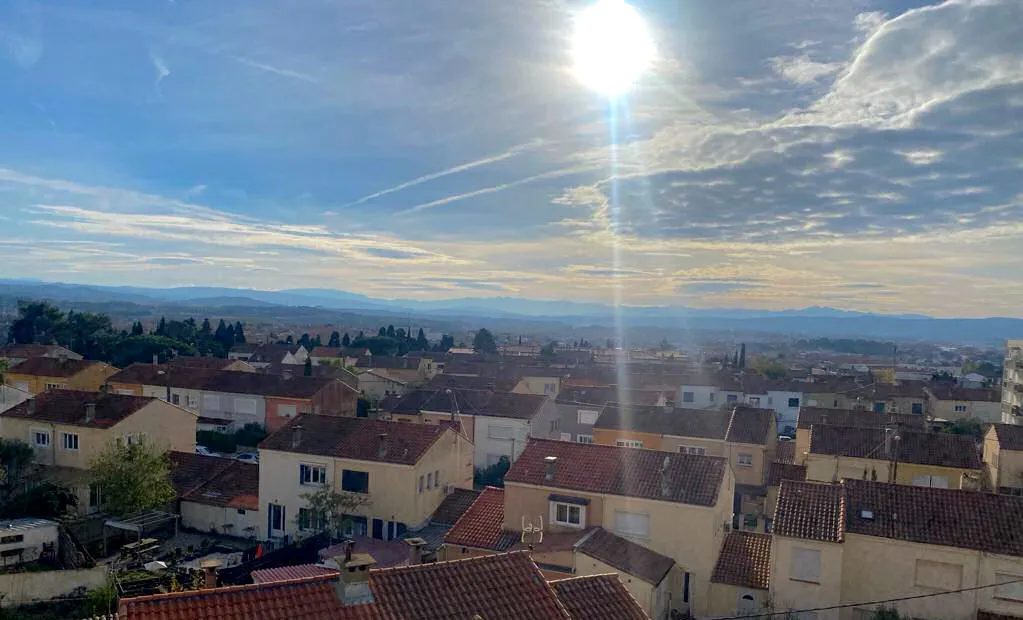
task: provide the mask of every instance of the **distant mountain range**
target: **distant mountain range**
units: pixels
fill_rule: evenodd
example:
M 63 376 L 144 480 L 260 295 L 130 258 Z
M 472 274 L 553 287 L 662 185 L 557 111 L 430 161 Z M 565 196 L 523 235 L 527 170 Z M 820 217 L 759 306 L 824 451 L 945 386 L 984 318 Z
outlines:
M 624 306 L 619 308 L 597 303 L 535 300 L 505 297 L 471 297 L 434 301 L 377 299 L 365 295 L 338 290 L 309 288 L 274 291 L 197 286 L 168 288 L 88 285 L 43 282 L 36 280 L 0 279 L 0 299 L 46 299 L 68 303 L 125 303 L 146 306 L 184 305 L 206 307 L 259 308 L 264 316 L 274 306 L 299 307 L 393 316 L 411 315 L 421 318 L 497 319 L 554 322 L 570 326 L 612 326 L 617 321 L 630 328 L 646 327 L 679 330 L 712 330 L 734 332 L 765 332 L 803 336 L 860 337 L 951 342 L 996 343 L 1015 337 L 1023 337 L 1023 318 L 941 319 L 918 315 L 888 315 L 851 311 L 819 306 L 779 311 L 739 309 L 701 309 L 661 306 L 654 307 Z

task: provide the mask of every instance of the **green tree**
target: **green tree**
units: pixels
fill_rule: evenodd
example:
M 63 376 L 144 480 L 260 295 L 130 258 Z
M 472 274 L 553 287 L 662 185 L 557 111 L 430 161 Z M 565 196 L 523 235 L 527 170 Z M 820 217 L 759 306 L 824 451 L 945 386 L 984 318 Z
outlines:
M 300 495 L 306 502 L 306 510 L 296 515 L 296 522 L 300 529 L 307 530 L 329 531 L 334 537 L 341 537 L 346 528 L 346 522 L 351 514 L 355 513 L 362 507 L 370 503 L 367 495 L 350 492 L 340 492 L 327 485 L 314 492 Z
M 540 356 L 544 358 L 553 358 L 555 354 L 557 343 L 552 341 L 542 347 L 540 352 Z
M 34 517 L 52 519 L 64 516 L 77 506 L 77 496 L 65 486 L 57 483 L 40 480 L 38 468 L 34 464 L 34 450 L 27 444 L 18 440 L 0 439 L 0 518 Z
M 165 362 L 177 355 L 189 356 L 198 354 L 196 348 L 186 343 L 171 338 L 154 335 L 146 335 L 142 336 L 132 336 L 121 339 L 107 361 L 118 367 L 125 367 L 133 363 L 149 363 L 155 354 L 160 362 Z
M 474 485 L 478 488 L 486 486 L 504 487 L 504 477 L 511 465 L 507 456 L 501 456 L 498 462 L 485 468 L 478 468 L 474 470 Z
M 473 341 L 473 348 L 476 353 L 497 353 L 497 346 L 493 335 L 487 328 L 482 328 L 477 331 Z
M 386 337 L 387 335 L 387 328 L 382 326 L 378 331 L 378 336 L 381 337 Z
M 66 343 L 66 323 L 65 315 L 57 306 L 44 301 L 38 302 L 18 301 L 18 318 L 13 321 L 9 327 L 8 336 L 9 341 L 21 344 L 36 343 L 45 344 Z
M 437 352 L 445 352 L 449 350 L 454 347 L 454 340 L 453 336 L 447 334 L 443 334 L 437 346 Z
M 304 376 L 311 377 L 313 373 L 312 357 L 307 357 L 304 364 Z
M 979 441 L 983 441 L 985 429 L 985 424 L 980 420 L 971 418 L 967 419 L 954 420 L 951 424 L 941 427 L 941 431 L 949 434 L 966 435 L 972 436 Z
M 336 348 L 341 346 L 341 337 L 338 331 L 335 330 L 331 332 L 327 346 Z
M 176 499 L 176 492 L 171 482 L 170 462 L 167 454 L 144 440 L 130 445 L 118 441 L 109 443 L 91 464 L 91 472 L 95 484 L 99 485 L 108 511 L 116 515 L 123 515 L 147 509 L 158 508 Z
M 395 329 L 393 325 L 388 325 L 386 329 L 385 334 L 387 337 L 394 338 L 396 337 L 396 333 Z
M 131 332 L 131 336 L 140 336 L 144 334 L 144 329 L 141 321 L 135 321 L 132 326 Z
M 204 318 L 199 331 L 199 339 L 209 339 L 212 335 L 212 328 L 210 322 L 208 318 Z M 223 320 L 221 320 L 221 324 L 223 324 Z
M 5 374 L 9 367 L 9 362 L 5 359 L 0 359 L 0 386 L 2 386 L 4 382 Z
M 343 347 L 347 347 L 351 346 L 351 340 L 348 333 L 346 332 L 343 336 L 341 340 L 341 346 Z
M 234 327 L 235 343 L 243 344 L 246 343 L 246 337 L 244 331 L 244 324 L 239 321 L 235 321 Z
M 165 317 L 161 316 L 157 326 L 154 332 L 154 335 L 161 336 L 166 336 L 167 332 L 167 326 Z
M 422 328 L 420 328 L 417 335 L 416 340 L 416 349 L 419 350 L 424 351 L 428 350 L 429 346 L 429 342 Z
M 5 504 L 15 495 L 22 492 L 29 483 L 33 474 L 34 451 L 27 443 L 17 440 L 0 438 L 0 503 Z

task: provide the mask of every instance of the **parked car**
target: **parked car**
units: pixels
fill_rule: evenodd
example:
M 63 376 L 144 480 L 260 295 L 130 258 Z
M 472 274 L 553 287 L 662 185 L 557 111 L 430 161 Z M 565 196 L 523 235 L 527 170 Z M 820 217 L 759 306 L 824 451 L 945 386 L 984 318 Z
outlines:
M 237 460 L 248 463 L 258 464 L 259 460 L 258 454 L 251 452 L 238 453 L 234 458 Z
M 196 454 L 206 456 L 219 456 L 210 450 L 206 447 L 201 445 L 196 445 L 195 452 Z

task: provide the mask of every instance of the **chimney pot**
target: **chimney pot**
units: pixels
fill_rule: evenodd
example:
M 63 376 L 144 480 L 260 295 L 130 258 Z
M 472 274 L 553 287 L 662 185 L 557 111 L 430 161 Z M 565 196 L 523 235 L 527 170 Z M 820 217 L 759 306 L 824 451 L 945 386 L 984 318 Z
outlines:
M 91 402 L 85 404 L 85 423 L 91 423 L 95 420 L 96 410 L 96 404 Z
M 346 564 L 352 560 L 352 556 L 355 540 L 347 539 L 343 541 L 344 556 L 344 560 Z
M 386 456 L 387 452 L 387 433 L 378 433 L 378 452 L 380 457 Z
M 295 424 L 292 428 L 291 448 L 297 448 L 301 444 L 302 436 L 302 432 L 303 428 L 301 424 Z
M 553 481 L 555 474 L 555 469 L 557 460 L 558 460 L 556 456 L 548 456 L 544 458 L 544 477 L 546 481 Z
M 414 537 L 405 540 L 405 543 L 409 545 L 409 565 L 417 565 L 422 563 L 422 551 L 427 543 L 423 538 L 418 537 Z
M 217 570 L 221 564 L 221 561 L 216 559 L 210 559 L 200 561 L 200 568 L 202 569 L 204 576 L 204 589 L 213 589 L 217 587 Z

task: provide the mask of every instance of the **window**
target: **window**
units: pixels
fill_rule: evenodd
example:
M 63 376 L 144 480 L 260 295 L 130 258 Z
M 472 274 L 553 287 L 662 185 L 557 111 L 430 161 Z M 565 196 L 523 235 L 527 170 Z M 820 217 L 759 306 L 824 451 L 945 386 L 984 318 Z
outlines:
M 33 445 L 37 447 L 48 447 L 50 444 L 50 435 L 48 431 L 40 430 L 34 430 L 31 432 Z
M 735 394 L 728 394 L 726 397 L 726 402 L 729 403 L 734 403 L 738 401 L 738 396 Z
M 640 448 L 644 447 L 643 446 L 643 442 L 638 440 L 617 439 L 615 444 L 619 447 Z
M 514 438 L 514 429 L 509 426 L 490 425 L 488 428 L 488 437 L 491 439 L 506 440 Z
M 98 510 L 102 504 L 102 491 L 99 485 L 95 484 L 89 484 L 89 508 Z
M 1012 574 L 996 572 L 994 582 L 1005 585 L 996 586 L 994 592 L 995 597 L 998 598 L 1023 602 L 1023 576 Z
M 678 448 L 679 453 L 685 454 L 698 455 L 706 455 L 706 447 L 690 446 L 685 446 L 683 445 Z
M 431 472 L 427 474 L 426 483 L 426 489 L 428 490 L 432 488 L 433 486 L 433 476 L 432 472 Z
M 571 433 L 561 432 L 560 435 L 560 440 L 563 441 L 572 441 L 572 435 Z
M 592 435 L 578 434 L 576 440 L 578 443 L 585 444 L 594 444 L 594 438 Z
M 760 405 L 760 398 L 758 397 L 748 397 L 748 404 L 754 407 L 759 407 Z
M 199 401 L 198 396 L 187 394 L 186 397 L 186 406 L 191 409 L 196 409 L 199 405 Z
M 553 523 L 577 528 L 581 528 L 585 526 L 585 507 L 579 505 L 556 502 L 551 502 L 551 514 L 550 518 Z
M 300 484 L 307 485 L 323 485 L 327 483 L 326 474 L 326 467 L 321 465 L 300 464 Z
M 709 402 L 714 403 L 716 400 L 716 392 L 710 392 L 708 396 L 708 398 Z
M 237 509 L 237 514 L 241 515 L 245 515 L 246 513 L 246 509 L 240 508 Z
M 800 548 L 794 548 L 791 563 L 790 578 L 793 580 L 818 583 L 820 578 L 821 559 L 819 550 Z
M 599 412 L 594 410 L 582 410 L 582 409 L 577 412 L 579 424 L 591 425 L 595 424 L 599 414 Z
M 559 430 L 560 426 L 560 419 L 556 418 L 550 421 L 550 432 L 553 433 Z
M 435 487 L 437 487 L 441 486 L 440 479 L 439 470 L 435 470 L 434 475 L 434 481 Z
M 66 389 L 66 384 L 56 383 L 45 383 L 45 390 L 49 390 Z
M 839 402 L 836 398 L 833 402 L 833 407 L 838 408 L 839 406 Z
M 179 405 L 180 403 L 180 395 L 175 393 L 171 394 L 171 403 L 175 405 Z
M 369 476 L 368 472 L 364 472 L 353 470 L 343 470 L 342 475 L 342 490 L 351 492 L 362 493 L 369 493 Z
M 737 465 L 745 467 L 751 467 L 753 463 L 753 459 L 752 454 L 746 453 L 739 453 L 736 459 Z
M 544 395 L 552 395 L 556 393 L 556 385 L 553 383 L 544 383 Z
M 424 482 L 425 478 L 421 475 L 419 478 L 418 490 L 420 493 L 424 491 Z
M 886 406 L 884 402 L 875 402 L 872 410 L 876 413 L 882 414 L 885 413 Z
M 209 394 L 203 394 L 203 409 L 220 409 L 220 400 L 218 396 Z
M 954 411 L 957 413 L 966 413 L 968 409 L 967 405 L 963 404 L 958 404 L 954 405 Z
M 949 488 L 948 478 L 944 476 L 924 475 L 913 477 L 913 486 L 918 486 L 936 488 Z
M 772 406 L 773 404 L 773 397 L 769 396 L 768 397 L 767 402 L 768 406 Z
M 682 398 L 683 402 L 687 403 L 691 403 L 695 401 L 694 393 L 690 391 L 685 391 L 687 392 L 683 392 Z
M 792 397 L 788 398 L 788 407 L 791 408 L 796 408 L 800 406 L 800 398 L 796 397 Z
M 962 575 L 963 569 L 962 565 L 950 563 L 916 559 L 914 585 L 933 589 L 949 591 L 958 589 L 962 587 Z
M 921 415 L 923 414 L 923 403 L 915 402 L 911 404 L 911 413 Z
M 19 534 L 17 535 L 12 535 L 0 537 L 0 544 L 10 544 L 19 543 L 24 541 L 24 535 Z
M 616 533 L 626 536 L 643 537 L 648 537 L 650 532 L 650 515 L 616 510 L 615 513 L 615 529 Z
M 76 433 L 70 433 L 64 432 L 62 435 L 62 439 L 63 449 L 75 451 L 79 450 L 79 435 Z
M 257 414 L 257 404 L 255 399 L 249 398 L 234 398 L 234 411 L 238 413 L 249 414 Z
M 281 404 L 283 405 L 278 405 L 277 411 L 278 413 L 278 417 L 287 418 L 294 418 L 297 414 L 297 406 L 293 404 L 287 405 Z
M 326 519 L 324 519 L 322 514 L 317 513 L 312 510 L 304 508 L 299 508 L 298 524 L 299 530 L 309 530 L 318 531 L 326 529 Z

